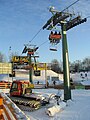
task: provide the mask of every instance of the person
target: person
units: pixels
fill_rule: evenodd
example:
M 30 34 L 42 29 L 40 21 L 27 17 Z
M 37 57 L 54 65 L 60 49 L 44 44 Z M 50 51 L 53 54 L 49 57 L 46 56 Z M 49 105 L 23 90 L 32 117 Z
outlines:
M 39 84 L 39 81 L 37 81 L 37 84 Z
M 56 83 L 54 79 L 53 83 L 55 87 L 55 85 Z
M 58 92 L 55 96 L 57 103 L 58 106 L 59 104 L 59 103 L 61 100 L 61 95 L 62 95 L 60 90 L 58 90 Z
M 47 82 L 47 88 L 49 86 L 49 82 Z
M 73 85 L 73 80 L 74 79 L 70 78 L 70 85 Z
M 87 77 L 87 73 L 85 73 L 85 77 Z

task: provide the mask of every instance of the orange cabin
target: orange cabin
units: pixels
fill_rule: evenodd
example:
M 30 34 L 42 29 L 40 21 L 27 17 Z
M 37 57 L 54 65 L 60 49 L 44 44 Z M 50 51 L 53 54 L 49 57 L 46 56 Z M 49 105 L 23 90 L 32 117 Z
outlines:
M 23 90 L 25 85 L 28 86 L 29 86 L 29 82 L 25 81 L 14 81 L 11 86 L 10 92 L 10 96 L 21 96 L 23 94 Z

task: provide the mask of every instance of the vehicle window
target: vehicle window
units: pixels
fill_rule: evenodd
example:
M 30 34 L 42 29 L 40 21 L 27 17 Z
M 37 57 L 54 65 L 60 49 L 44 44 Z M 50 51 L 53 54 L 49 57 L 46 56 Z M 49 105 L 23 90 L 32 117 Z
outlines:
M 17 83 L 13 83 L 12 88 L 18 88 Z

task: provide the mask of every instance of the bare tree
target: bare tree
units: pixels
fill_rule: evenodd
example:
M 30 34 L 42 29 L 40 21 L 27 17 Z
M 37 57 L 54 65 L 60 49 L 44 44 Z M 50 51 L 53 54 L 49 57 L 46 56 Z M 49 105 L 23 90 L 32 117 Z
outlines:
M 72 63 L 70 63 L 70 71 L 76 72 L 85 71 L 90 71 L 90 57 L 85 58 L 81 63 L 81 60 L 77 60 Z
M 61 71 L 60 63 L 59 63 L 57 59 L 55 59 L 51 61 L 51 69 L 55 72 L 60 73 Z
M 5 62 L 5 55 L 0 52 L 0 62 Z
M 13 56 L 18 56 L 19 55 L 18 52 L 11 52 L 9 56 L 9 62 L 13 62 L 12 61 Z
M 88 57 L 84 59 L 82 63 L 83 68 L 86 70 L 90 71 L 90 57 Z

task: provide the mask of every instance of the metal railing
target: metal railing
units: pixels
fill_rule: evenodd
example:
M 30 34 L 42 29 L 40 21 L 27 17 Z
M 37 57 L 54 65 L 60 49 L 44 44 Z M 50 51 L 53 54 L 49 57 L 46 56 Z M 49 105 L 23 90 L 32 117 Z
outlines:
M 10 82 L 2 82 L 1 80 L 0 85 L 0 89 L 6 89 L 10 88 L 12 83 Z
M 0 120 L 21 120 L 19 119 L 26 120 L 31 120 L 24 114 L 25 113 L 21 111 L 10 99 L 6 94 L 2 93 L 0 93 Z

